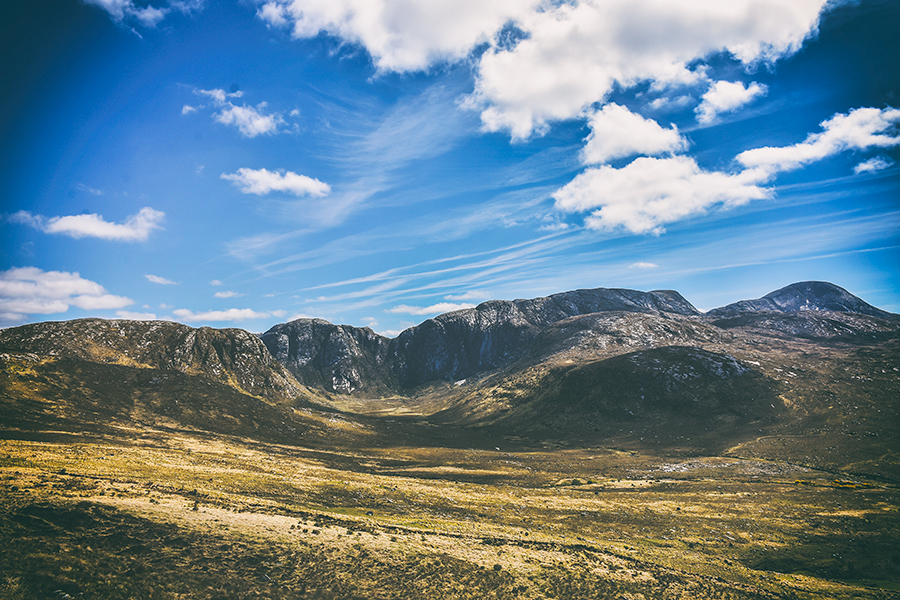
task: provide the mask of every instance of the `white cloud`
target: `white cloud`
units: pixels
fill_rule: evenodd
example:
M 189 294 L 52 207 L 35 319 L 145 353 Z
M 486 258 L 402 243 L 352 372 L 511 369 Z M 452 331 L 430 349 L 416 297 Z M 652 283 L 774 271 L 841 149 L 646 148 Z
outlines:
M 119 318 L 129 320 L 147 321 L 148 320 L 158 320 L 156 314 L 147 312 L 146 313 L 126 311 L 117 311 L 116 314 Z
M 210 280 L 210 285 L 215 286 L 221 286 L 222 284 L 223 283 L 219 280 L 212 280 L 211 282 Z
M 758 185 L 768 176 L 752 170 L 731 174 L 703 171 L 692 158 L 680 156 L 668 158 L 641 157 L 621 169 L 605 166 L 587 169 L 568 184 L 553 194 L 557 209 L 567 212 L 580 212 L 593 211 L 585 222 L 588 228 L 602 230 L 621 228 L 637 233 L 662 233 L 664 224 L 680 220 L 691 215 L 700 214 L 719 203 L 727 208 L 743 204 L 751 200 L 771 197 L 771 191 Z
M 400 72 L 426 69 L 433 64 L 465 58 L 476 45 L 489 42 L 507 22 L 540 5 L 539 0 L 270 0 L 262 5 L 257 14 L 259 18 L 274 27 L 290 26 L 294 38 L 311 38 L 323 31 L 353 44 L 359 44 L 366 48 L 379 70 Z
M 264 113 L 267 103 L 263 102 L 254 107 L 234 104 L 230 99 L 243 97 L 242 91 L 228 93 L 221 89 L 195 90 L 196 94 L 210 98 L 218 111 L 212 116 L 216 121 L 223 124 L 236 126 L 243 135 L 250 138 L 263 134 L 275 134 L 280 132 L 279 128 L 285 126 L 286 122 L 280 113 Z M 191 113 L 193 108 L 186 105 L 182 109 L 182 114 Z
M 257 170 L 246 168 L 240 168 L 237 173 L 229 174 L 224 173 L 219 177 L 230 181 L 240 189 L 242 193 L 249 194 L 264 195 L 274 191 L 286 192 L 298 196 L 307 195 L 317 197 L 323 197 L 329 194 L 331 190 L 329 185 L 313 178 L 290 171 L 279 170 L 273 172 L 264 168 Z
M 241 321 L 267 318 L 271 316 L 271 313 L 265 312 L 258 312 L 248 308 L 242 309 L 233 308 L 221 311 L 211 311 L 199 313 L 195 313 L 187 309 L 177 309 L 173 311 L 173 315 L 185 323 L 197 322 L 226 321 Z
M 447 312 L 464 309 L 474 308 L 475 305 L 466 303 L 448 303 L 439 303 L 426 307 L 420 307 L 405 305 L 399 305 L 386 310 L 389 313 L 400 314 L 423 315 L 435 315 Z
M 214 297 L 223 299 L 240 297 L 246 294 L 239 293 L 232 291 L 224 291 L 220 292 L 215 292 Z
M 629 269 L 653 269 L 658 268 L 658 264 L 647 262 L 636 262 L 629 265 Z
M 162 2 L 163 6 L 157 7 L 151 5 L 145 6 L 137 6 L 133 0 L 83 0 L 87 3 L 95 5 L 106 11 L 114 21 L 120 24 L 129 23 L 136 21 L 143 26 L 151 28 L 155 26 L 174 10 L 187 14 L 200 9 L 203 5 L 203 0 L 171 0 L 167 2 Z
M 542 10 L 523 12 L 516 24 L 529 35 L 511 48 L 494 46 L 482 55 L 477 66 L 476 86 L 469 105 L 482 107 L 482 122 L 488 131 L 506 130 L 520 140 L 545 129 L 548 122 L 575 118 L 594 102 L 602 102 L 617 84 L 625 89 L 649 80 L 657 90 L 698 79 L 699 73 L 690 71 L 688 65 L 723 50 L 747 64 L 762 60 L 773 61 L 797 51 L 806 37 L 816 31 L 820 12 L 827 0 L 737 0 L 730 2 L 669 2 L 661 0 L 583 0 L 542 5 Z
M 82 183 L 80 183 L 75 187 L 81 191 L 85 191 L 91 194 L 96 196 L 100 196 L 105 193 L 101 190 L 89 187 Z
M 195 107 L 185 104 L 182 108 L 182 115 L 185 115 L 190 114 L 199 110 Z
M 110 240 L 121 241 L 145 241 L 152 230 L 161 228 L 160 223 L 166 214 L 148 207 L 144 207 L 138 213 L 127 218 L 122 224 L 106 222 L 100 214 L 88 214 L 52 217 L 48 219 L 39 215 L 33 215 L 27 211 L 20 211 L 10 216 L 11 221 L 29 225 L 46 233 L 67 235 L 74 238 L 93 237 Z
M 680 95 L 666 96 L 662 96 L 651 101 L 648 106 L 651 110 L 660 111 L 672 111 L 681 109 L 695 102 L 693 96 L 686 94 L 678 94 Z
M 261 103 L 257 108 L 242 106 L 230 105 L 215 116 L 216 120 L 224 125 L 236 125 L 243 135 L 251 138 L 261 134 L 271 134 L 276 132 L 279 125 L 285 124 L 283 120 L 278 114 L 264 114 L 260 111 L 265 107 L 265 103 Z
M 857 174 L 867 172 L 876 172 L 888 168 L 894 164 L 892 161 L 883 157 L 876 157 L 857 164 L 854 168 L 854 173 Z
M 177 285 L 177 283 L 173 281 L 169 280 L 165 278 L 150 274 L 146 274 L 145 278 L 152 283 L 163 285 Z
M 476 87 L 467 105 L 481 110 L 484 127 L 491 131 L 505 130 L 520 140 L 545 129 L 548 122 L 579 117 L 592 104 L 605 101 L 615 84 L 627 88 L 649 80 L 657 90 L 694 83 L 706 76 L 701 60 L 723 50 L 748 65 L 758 61 L 772 62 L 799 49 L 805 39 L 817 31 L 819 15 L 829 0 L 733 0 L 729 2 L 644 0 L 568 0 L 563 2 L 540 0 L 263 0 L 256 15 L 272 27 L 290 27 L 294 38 L 311 38 L 323 32 L 367 49 L 379 71 L 421 71 L 441 62 L 465 59 L 477 45 L 488 44 L 476 63 Z
M 123 308 L 134 303 L 131 299 L 110 294 L 99 284 L 83 278 L 77 273 L 54 271 L 47 272 L 35 267 L 22 267 L 0 272 L 0 318 L 6 325 L 24 322 L 29 315 L 65 313 L 71 305 L 87 310 Z
M 857 108 L 846 114 L 835 114 L 832 118 L 821 123 L 822 132 L 809 135 L 804 142 L 784 147 L 762 147 L 743 152 L 736 157 L 744 167 L 763 169 L 772 173 L 793 170 L 846 150 L 864 150 L 870 148 L 884 148 L 900 145 L 900 135 L 897 131 L 897 127 L 900 122 L 900 109 L 890 108 L 881 109 L 871 108 Z
M 452 294 L 444 296 L 444 300 L 453 301 L 482 300 L 490 298 L 490 292 L 483 290 L 472 290 L 461 294 Z
M 698 122 L 702 124 L 709 124 L 716 120 L 718 115 L 725 112 L 732 112 L 760 97 L 767 93 L 767 86 L 753 82 L 747 87 L 741 82 L 717 81 L 712 84 L 707 92 L 702 96 L 702 100 L 695 110 Z
M 635 154 L 654 155 L 679 152 L 687 149 L 687 142 L 678 132 L 674 125 L 668 129 L 664 129 L 656 121 L 646 119 L 615 103 L 611 103 L 590 115 L 588 123 L 591 131 L 581 155 L 585 164 L 597 164 L 604 163 L 612 159 L 630 156 Z

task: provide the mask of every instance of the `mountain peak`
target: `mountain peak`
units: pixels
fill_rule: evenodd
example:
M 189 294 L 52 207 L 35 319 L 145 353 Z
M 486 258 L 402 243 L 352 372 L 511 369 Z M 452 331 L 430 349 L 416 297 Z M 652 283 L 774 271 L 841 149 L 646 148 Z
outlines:
M 805 281 L 791 284 L 754 300 L 744 300 L 711 310 L 708 314 L 714 316 L 738 312 L 750 312 L 767 311 L 780 312 L 823 311 L 846 312 L 879 317 L 888 317 L 892 315 L 869 304 L 840 286 L 825 281 Z

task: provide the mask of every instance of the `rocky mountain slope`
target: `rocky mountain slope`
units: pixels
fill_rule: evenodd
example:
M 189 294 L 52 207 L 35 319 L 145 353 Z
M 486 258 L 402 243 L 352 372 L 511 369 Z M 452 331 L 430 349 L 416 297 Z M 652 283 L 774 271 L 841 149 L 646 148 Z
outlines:
M 439 315 L 405 331 L 394 339 L 382 337 L 370 330 L 313 319 L 302 319 L 275 326 L 260 336 L 268 349 L 301 383 L 330 392 L 375 398 L 393 394 L 408 394 L 418 386 L 438 382 L 457 382 L 506 368 L 524 359 L 538 361 L 572 348 L 593 348 L 598 357 L 664 345 L 719 341 L 728 337 L 728 331 L 740 327 L 814 339 L 880 339 L 894 334 L 896 316 L 876 308 L 839 287 L 826 282 L 798 282 L 755 300 L 741 301 L 703 314 L 675 291 L 646 292 L 602 288 L 567 292 L 529 300 L 487 301 L 474 308 Z
M 432 318 L 391 340 L 366 329 L 304 319 L 278 325 L 258 337 L 239 329 L 196 329 L 169 322 L 83 320 L 35 324 L 0 331 L 0 399 L 4 428 L 69 430 L 80 427 L 183 427 L 290 442 L 298 436 L 332 444 L 336 436 L 358 440 L 396 440 L 398 435 L 472 444 L 514 439 L 524 443 L 664 448 L 675 447 L 717 452 L 740 447 L 756 456 L 814 456 L 830 465 L 869 465 L 870 456 L 883 456 L 885 441 L 900 436 L 900 317 L 874 308 L 834 285 L 815 282 L 791 285 L 756 303 L 751 301 L 702 314 L 677 293 L 601 289 L 570 292 L 532 300 L 496 301 Z M 767 436 L 782 436 L 786 441 L 776 448 L 751 444 Z M 894 463 L 882 461 L 883 466 L 864 466 L 882 471 Z
M 510 364 L 528 353 L 534 342 L 548 326 L 574 316 L 613 311 L 644 314 L 700 315 L 699 311 L 675 291 L 642 292 L 631 290 L 598 288 L 572 291 L 535 299 L 508 301 L 488 301 L 473 308 L 443 314 L 404 331 L 395 340 L 379 336 L 369 329 L 338 325 L 315 319 L 302 319 L 273 327 L 260 336 L 269 351 L 301 381 L 309 385 L 321 385 L 328 391 L 378 396 L 390 391 L 397 392 L 434 381 L 457 381 Z
M 242 393 L 278 400 L 301 398 L 305 392 L 255 335 L 240 329 L 193 328 L 173 322 L 82 319 L 68 322 L 50 322 L 0 330 L 0 351 L 32 354 L 37 356 L 72 359 L 95 363 L 177 372 L 192 376 L 201 376 L 227 385 Z
M 768 311 L 784 313 L 793 312 L 816 311 L 842 312 L 886 318 L 891 318 L 891 314 L 872 306 L 844 289 L 828 282 L 814 281 L 807 281 L 792 284 L 754 300 L 744 300 L 711 310 L 706 315 L 718 317 L 739 313 Z

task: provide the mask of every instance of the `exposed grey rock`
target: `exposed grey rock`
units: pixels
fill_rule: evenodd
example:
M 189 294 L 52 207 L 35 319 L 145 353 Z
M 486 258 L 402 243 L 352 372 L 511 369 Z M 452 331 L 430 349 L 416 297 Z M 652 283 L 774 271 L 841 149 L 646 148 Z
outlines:
M 302 319 L 272 328 L 260 336 L 274 356 L 302 382 L 337 392 L 383 393 L 387 390 L 410 387 L 437 380 L 456 381 L 509 364 L 527 353 L 540 332 L 549 325 L 570 317 L 606 311 L 700 315 L 699 311 L 675 291 L 644 292 L 632 290 L 599 288 L 571 291 L 535 299 L 485 302 L 474 308 L 445 313 L 406 330 L 393 340 L 377 335 L 369 329 L 333 324 L 317 319 Z
M 777 312 L 824 311 L 846 312 L 885 318 L 890 318 L 896 316 L 872 306 L 846 290 L 829 282 L 815 281 L 807 281 L 792 284 L 754 300 L 744 300 L 711 310 L 706 315 L 716 317 L 732 315 L 736 313 L 767 311 Z
M 347 394 L 357 391 L 380 393 L 395 385 L 390 370 L 386 365 L 390 339 L 379 335 L 368 328 L 360 328 L 344 325 L 335 325 L 321 319 L 300 319 L 274 326 L 259 337 L 274 357 L 282 364 L 301 382 L 307 385 Z
M 730 313 L 710 321 L 711 325 L 726 330 L 739 328 L 749 331 L 788 338 L 799 338 L 853 342 L 870 342 L 874 340 L 885 340 L 900 337 L 900 321 L 897 317 L 886 318 L 847 312 L 805 310 L 787 313 L 768 311 Z
M 244 393 L 273 398 L 298 398 L 304 395 L 294 379 L 272 355 L 255 335 L 240 329 L 194 328 L 174 322 L 90 319 L 41 323 L 0 330 L 0 349 L 63 358 L 75 358 L 93 362 L 176 371 L 190 375 L 200 375 L 212 380 L 224 383 Z

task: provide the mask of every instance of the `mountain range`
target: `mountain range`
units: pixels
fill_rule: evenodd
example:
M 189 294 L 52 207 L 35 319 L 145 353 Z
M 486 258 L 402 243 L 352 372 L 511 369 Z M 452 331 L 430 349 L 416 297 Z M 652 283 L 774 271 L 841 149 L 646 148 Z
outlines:
M 528 300 L 494 301 L 431 318 L 391 339 L 367 329 L 307 318 L 280 324 L 257 336 L 239 329 L 193 328 L 172 322 L 89 319 L 31 324 L 0 331 L 3 429 L 36 432 L 77 430 L 109 433 L 139 426 L 163 429 L 191 428 L 288 442 L 302 435 L 305 442 L 362 441 L 387 436 L 443 436 L 443 440 L 483 438 L 479 443 L 566 444 L 688 449 L 722 452 L 728 450 L 797 456 L 820 444 L 834 449 L 811 458 L 841 468 L 896 431 L 897 389 L 900 316 L 877 309 L 838 286 L 824 282 L 800 282 L 753 300 L 746 300 L 702 313 L 676 291 L 641 291 L 601 288 L 571 291 Z M 763 433 L 794 439 L 777 450 L 758 447 Z M 892 466 L 871 461 L 853 468 L 885 474 Z

